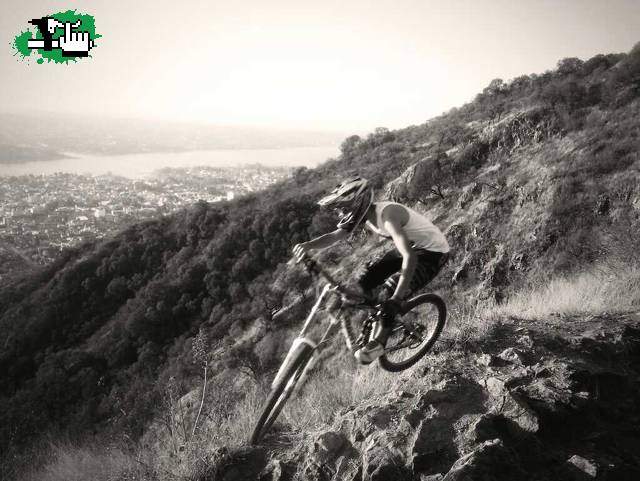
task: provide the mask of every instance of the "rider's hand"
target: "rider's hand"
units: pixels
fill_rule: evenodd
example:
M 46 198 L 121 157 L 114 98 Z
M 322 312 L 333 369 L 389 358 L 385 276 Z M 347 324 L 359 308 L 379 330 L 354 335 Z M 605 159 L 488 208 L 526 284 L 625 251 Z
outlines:
M 293 251 L 295 258 L 296 256 L 296 261 L 299 262 L 307 255 L 310 250 L 307 246 L 306 243 L 299 243 L 294 246 Z

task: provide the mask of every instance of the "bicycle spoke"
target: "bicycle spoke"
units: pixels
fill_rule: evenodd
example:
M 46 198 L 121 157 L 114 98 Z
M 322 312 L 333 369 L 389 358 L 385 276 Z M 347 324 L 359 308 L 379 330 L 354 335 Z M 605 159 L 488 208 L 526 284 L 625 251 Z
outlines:
M 388 360 L 393 363 L 401 363 L 411 358 L 429 342 L 435 334 L 438 323 L 438 312 L 437 307 L 429 303 L 425 303 L 416 307 L 397 320 L 397 325 L 392 332 L 387 343 L 387 347 L 385 353 Z

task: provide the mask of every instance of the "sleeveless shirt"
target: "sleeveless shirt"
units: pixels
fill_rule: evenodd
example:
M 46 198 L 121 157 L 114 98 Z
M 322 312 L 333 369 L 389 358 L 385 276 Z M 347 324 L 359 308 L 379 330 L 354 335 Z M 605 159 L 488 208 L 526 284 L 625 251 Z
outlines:
M 382 214 L 385 208 L 390 205 L 396 205 L 401 207 L 407 211 L 409 215 L 409 219 L 402 227 L 408 238 L 413 244 L 413 248 L 420 248 L 435 252 L 449 253 L 450 247 L 443 233 L 431 222 L 426 217 L 414 210 L 401 204 L 393 202 L 376 202 L 376 222 L 377 226 L 368 221 L 367 224 L 373 231 L 385 237 L 390 237 L 390 235 L 382 226 Z

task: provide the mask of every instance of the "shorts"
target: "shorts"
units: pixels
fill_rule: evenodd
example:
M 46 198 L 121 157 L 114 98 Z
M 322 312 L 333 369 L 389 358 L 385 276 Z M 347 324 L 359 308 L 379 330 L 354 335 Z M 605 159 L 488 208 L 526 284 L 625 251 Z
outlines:
M 385 253 L 381 258 L 367 263 L 366 271 L 360 278 L 358 282 L 360 286 L 365 292 L 370 294 L 376 287 L 383 286 L 386 297 L 390 297 L 394 293 L 401 274 L 401 270 L 403 259 L 398 250 L 394 249 Z M 441 253 L 418 248 L 413 250 L 417 255 L 417 263 L 414 275 L 411 281 L 407 296 L 414 293 L 428 284 L 436 276 L 447 261 L 449 257 L 449 253 Z

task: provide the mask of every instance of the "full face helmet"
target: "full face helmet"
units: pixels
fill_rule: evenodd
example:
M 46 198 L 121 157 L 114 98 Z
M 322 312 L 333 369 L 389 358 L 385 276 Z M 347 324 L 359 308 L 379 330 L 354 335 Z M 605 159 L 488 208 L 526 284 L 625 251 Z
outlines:
M 328 195 L 318 201 L 318 205 L 336 209 L 341 212 L 341 218 L 338 224 L 338 228 L 344 229 L 352 233 L 360 224 L 364 218 L 369 208 L 373 204 L 374 193 L 367 180 L 360 177 L 356 177 L 345 181 L 340 184 Z

